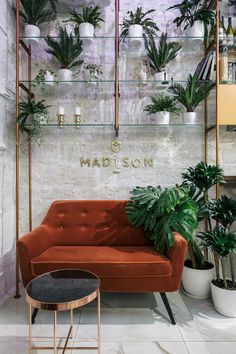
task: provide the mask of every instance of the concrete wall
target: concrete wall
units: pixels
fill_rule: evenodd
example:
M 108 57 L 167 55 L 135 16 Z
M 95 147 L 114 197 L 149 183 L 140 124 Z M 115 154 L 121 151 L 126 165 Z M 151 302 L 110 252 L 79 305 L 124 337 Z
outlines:
M 14 249 L 15 227 L 14 194 L 14 157 L 15 149 L 14 126 L 14 120 L 15 110 L 14 106 L 15 60 L 14 21 L 14 15 L 11 6 L 11 1 L 1 1 L 0 22 L 0 41 L 1 45 L 0 72 L 0 111 L 1 115 L 0 124 L 0 302 L 2 302 L 6 296 L 13 293 L 15 281 L 15 253 Z

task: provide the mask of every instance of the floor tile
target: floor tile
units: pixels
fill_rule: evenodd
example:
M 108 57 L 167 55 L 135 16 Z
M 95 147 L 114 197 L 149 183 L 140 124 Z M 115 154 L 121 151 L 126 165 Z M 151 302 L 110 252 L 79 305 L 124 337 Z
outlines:
M 128 342 L 130 343 L 122 343 L 122 347 L 123 351 L 124 354 L 145 354 L 143 353 L 152 354 L 188 354 L 188 352 L 184 343 L 182 342 L 156 342 L 138 343 L 134 343 Z
M 187 342 L 186 345 L 190 354 L 236 354 L 236 343 L 234 342 Z

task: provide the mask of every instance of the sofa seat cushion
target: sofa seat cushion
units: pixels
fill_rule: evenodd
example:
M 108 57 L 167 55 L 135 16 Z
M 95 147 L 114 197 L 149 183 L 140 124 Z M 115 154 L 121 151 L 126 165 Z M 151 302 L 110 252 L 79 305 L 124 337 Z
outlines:
M 140 247 L 123 247 L 101 246 L 55 246 L 48 249 L 37 257 L 33 258 L 31 262 L 32 274 L 36 276 L 46 272 L 58 269 L 69 268 L 84 269 L 93 272 L 101 277 L 106 276 L 167 276 L 171 275 L 171 264 L 169 259 L 155 251 L 153 247 L 146 246 Z

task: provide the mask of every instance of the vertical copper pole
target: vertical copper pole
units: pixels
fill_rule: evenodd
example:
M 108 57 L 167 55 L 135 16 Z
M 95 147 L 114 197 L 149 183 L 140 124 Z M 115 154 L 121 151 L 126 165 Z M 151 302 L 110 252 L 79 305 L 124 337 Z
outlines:
M 100 306 L 101 308 L 100 294 L 100 290 L 98 290 L 97 304 L 98 308 L 98 354 L 102 353 L 101 352 L 101 317 L 100 312 L 101 314 Z
M 31 354 L 32 348 L 32 308 L 30 304 L 29 305 L 29 354 Z
M 119 11 L 120 7 L 119 0 L 115 0 L 115 129 L 116 137 L 118 136 L 119 132 Z
M 33 230 L 32 229 L 32 150 L 31 139 L 29 136 L 28 143 L 28 171 L 29 187 L 28 185 L 29 191 L 29 231 Z M 31 46 L 29 46 L 28 61 L 28 80 L 29 96 L 30 100 L 32 98 L 31 91 Z
M 219 12 L 220 8 L 219 0 L 217 0 L 216 3 L 216 165 L 219 165 L 220 161 L 219 160 L 219 136 L 220 132 L 219 119 L 219 83 L 220 85 L 219 78 L 219 20 L 220 22 L 219 16 Z M 219 198 L 219 184 L 217 184 L 216 187 L 216 198 Z
M 70 319 L 71 333 L 70 338 L 73 339 L 73 325 L 74 321 L 73 316 L 73 309 L 71 309 L 70 315 Z
M 16 211 L 15 217 L 16 217 L 15 221 L 16 231 L 16 244 L 19 238 L 19 147 L 20 141 L 19 128 L 19 124 L 17 120 L 16 121 L 15 134 L 16 140 L 15 163 L 15 204 L 16 208 L 15 213 Z M 20 0 L 16 0 L 16 117 L 18 117 L 19 111 L 19 58 L 20 60 L 19 51 L 19 43 L 20 19 L 19 15 L 20 5 Z M 20 298 L 19 287 L 19 264 L 18 257 L 16 251 L 16 289 L 15 298 Z
M 57 311 L 53 311 L 54 323 L 53 329 L 53 333 L 54 349 L 54 354 L 57 354 L 57 338 L 56 334 L 57 318 Z

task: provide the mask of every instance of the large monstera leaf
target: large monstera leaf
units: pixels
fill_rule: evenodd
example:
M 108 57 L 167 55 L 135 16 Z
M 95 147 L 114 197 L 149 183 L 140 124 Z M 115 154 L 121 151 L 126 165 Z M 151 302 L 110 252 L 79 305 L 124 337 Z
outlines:
M 137 227 L 143 227 L 146 233 L 147 237 L 153 241 L 156 249 L 160 252 L 164 253 L 174 244 L 174 237 L 173 232 L 177 231 L 188 241 L 192 239 L 197 225 L 197 218 L 198 208 L 196 203 L 193 199 L 189 197 L 189 186 L 181 186 L 162 190 L 160 187 L 137 187 L 130 193 L 133 195 L 131 199 L 127 204 L 126 211 L 127 216 L 130 223 Z

